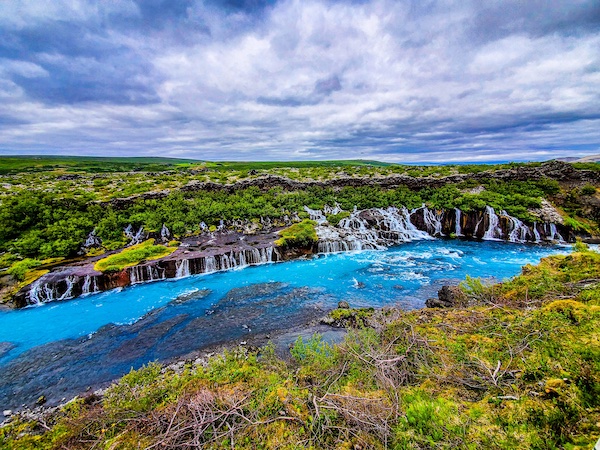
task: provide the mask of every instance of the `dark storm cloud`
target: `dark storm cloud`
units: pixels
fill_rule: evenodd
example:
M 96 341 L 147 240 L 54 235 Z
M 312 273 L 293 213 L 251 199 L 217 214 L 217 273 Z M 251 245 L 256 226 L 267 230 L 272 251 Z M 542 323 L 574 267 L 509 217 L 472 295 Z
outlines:
M 596 1 L 549 2 L 540 0 L 465 1 L 319 0 L 138 0 L 113 2 L 59 0 L 6 2 L 0 8 L 0 98 L 0 153 L 45 152 L 107 154 L 152 154 L 227 159 L 374 158 L 390 160 L 452 160 L 545 159 L 562 154 L 600 153 L 600 4 Z

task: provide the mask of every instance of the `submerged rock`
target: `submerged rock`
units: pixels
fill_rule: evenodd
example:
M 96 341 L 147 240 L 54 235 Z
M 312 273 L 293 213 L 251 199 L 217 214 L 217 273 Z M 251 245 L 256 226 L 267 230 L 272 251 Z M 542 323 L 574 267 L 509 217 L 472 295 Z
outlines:
M 188 301 L 201 299 L 205 298 L 213 292 L 209 289 L 198 289 L 198 290 L 187 292 L 181 294 L 170 303 L 175 304 L 180 304 L 184 303 Z
M 16 347 L 13 343 L 9 342 L 0 342 L 0 358 L 1 358 L 11 351 L 13 349 Z

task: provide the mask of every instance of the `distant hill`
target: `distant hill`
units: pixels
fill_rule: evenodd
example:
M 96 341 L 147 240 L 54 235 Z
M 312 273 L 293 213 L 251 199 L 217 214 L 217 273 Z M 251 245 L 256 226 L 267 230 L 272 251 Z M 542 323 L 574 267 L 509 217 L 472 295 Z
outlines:
M 583 163 L 596 162 L 600 162 L 600 154 L 595 154 L 597 155 L 590 155 L 583 157 L 574 157 L 556 158 L 557 162 L 558 161 L 573 163 Z

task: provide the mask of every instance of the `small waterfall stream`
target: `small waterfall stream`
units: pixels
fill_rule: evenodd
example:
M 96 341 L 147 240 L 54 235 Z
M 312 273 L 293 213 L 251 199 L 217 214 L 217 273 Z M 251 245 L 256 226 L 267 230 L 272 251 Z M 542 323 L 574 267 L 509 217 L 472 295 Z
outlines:
M 189 260 L 188 259 L 184 259 L 176 262 L 176 278 L 181 278 L 185 277 L 190 276 Z
M 486 214 L 488 218 L 488 227 L 483 236 L 483 240 L 501 240 L 503 236 L 501 227 L 499 225 L 499 218 L 492 207 L 486 205 Z
M 432 236 L 444 236 L 444 233 L 442 231 L 441 212 L 429 210 L 424 204 L 420 209 L 423 211 L 423 217 L 428 233 Z M 416 210 L 412 212 L 416 212 Z
M 506 213 L 506 211 L 502 211 L 502 215 L 506 217 L 509 221 L 510 225 L 510 229 L 508 239 L 511 242 L 523 243 L 526 242 L 531 233 L 530 229 L 519 219 L 511 216 Z
M 462 226 L 461 222 L 462 218 L 462 211 L 458 208 L 454 208 L 455 212 L 455 234 L 457 237 L 464 236 L 462 233 Z

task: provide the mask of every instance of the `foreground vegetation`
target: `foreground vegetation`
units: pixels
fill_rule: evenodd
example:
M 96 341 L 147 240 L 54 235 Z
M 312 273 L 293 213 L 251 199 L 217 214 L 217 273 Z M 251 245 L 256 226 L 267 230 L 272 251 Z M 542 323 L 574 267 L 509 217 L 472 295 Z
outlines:
M 271 346 L 255 351 L 238 348 L 211 359 L 206 366 L 187 365 L 179 374 L 154 364 L 128 374 L 108 390 L 102 401 L 79 399 L 68 404 L 59 413 L 40 422 L 18 419 L 0 430 L 0 445 L 6 449 L 153 448 L 316 448 L 477 449 L 481 448 L 590 449 L 600 433 L 600 255 L 579 244 L 573 255 L 546 257 L 538 267 L 525 266 L 522 275 L 500 285 L 488 286 L 475 279 L 465 280 L 462 307 L 446 310 L 422 310 L 407 312 L 392 309 L 375 312 L 359 310 L 357 326 L 340 345 L 329 346 L 317 336 L 307 341 L 297 340 L 288 362 L 277 358 Z

